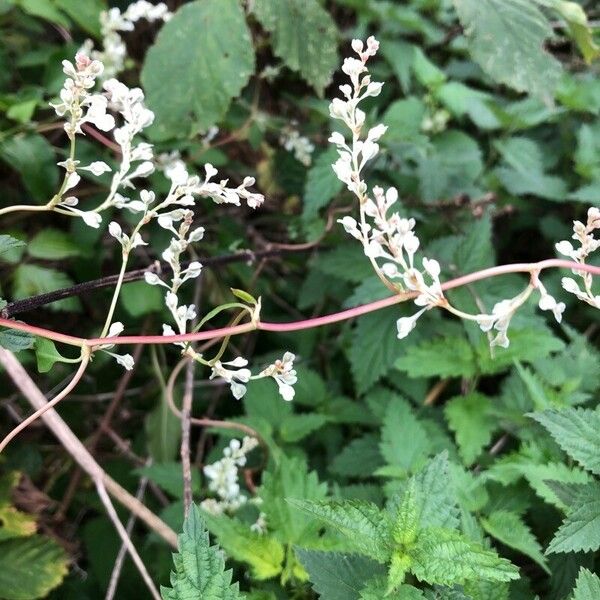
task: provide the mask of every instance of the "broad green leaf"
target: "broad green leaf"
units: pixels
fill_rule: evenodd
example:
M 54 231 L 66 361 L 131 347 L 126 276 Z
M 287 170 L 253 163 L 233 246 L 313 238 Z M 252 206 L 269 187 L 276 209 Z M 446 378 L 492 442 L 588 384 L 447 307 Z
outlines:
M 210 546 L 209 537 L 204 520 L 197 506 L 193 505 L 183 527 L 183 531 L 178 537 L 178 553 L 173 555 L 174 569 L 171 573 L 170 582 L 171 588 L 161 587 L 161 593 L 163 600 L 186 600 L 190 599 L 207 600 L 239 600 L 243 598 L 237 583 L 231 584 L 232 574 L 231 570 L 225 570 L 225 562 L 222 551 L 216 546 Z
M 381 600 L 383 597 L 386 600 L 424 600 L 426 597 L 423 591 L 410 585 L 404 584 L 397 587 L 394 591 L 390 592 L 386 579 L 381 577 L 370 581 L 363 590 L 361 590 L 360 600 Z M 441 598 L 436 596 L 435 600 L 441 600 Z
M 566 519 L 562 523 L 548 547 L 546 554 L 557 553 L 577 552 L 581 551 L 586 552 L 600 548 L 600 483 L 594 482 L 580 488 L 572 504 L 568 510 Z
M 30 264 L 20 264 L 14 272 L 14 281 L 13 294 L 16 299 L 21 299 L 53 291 L 71 286 L 73 282 L 62 270 L 53 269 Z M 71 297 L 53 303 L 48 305 L 49 309 L 57 311 L 69 311 L 78 310 L 80 306 L 78 299 Z
M 71 25 L 69 20 L 56 6 L 54 0 L 15 0 L 15 3 L 25 12 L 33 16 L 40 18 L 69 29 Z
M 431 450 L 431 446 L 426 431 L 414 414 L 409 404 L 401 398 L 395 397 L 389 402 L 383 424 L 380 448 L 381 454 L 389 465 L 400 467 L 407 472 L 413 471 L 426 457 Z
M 159 311 L 163 308 L 164 302 L 164 295 L 159 288 L 159 286 L 150 286 L 144 281 L 138 281 L 125 284 L 122 288 L 120 298 L 124 307 L 131 316 L 136 317 Z
M 469 223 L 454 253 L 454 262 L 459 268 L 461 273 L 469 273 L 495 265 L 495 255 L 492 238 L 492 228 L 491 219 L 488 214 Z
M 100 37 L 100 12 L 107 9 L 107 4 L 105 0 L 85 0 L 85 3 L 80 0 L 53 0 L 55 4 L 83 29 L 90 34 L 96 37 Z
M 299 511 L 294 502 L 302 500 L 311 501 L 319 501 L 326 497 L 327 485 L 319 483 L 316 472 L 309 472 L 306 462 L 299 458 L 289 458 L 282 456 L 275 470 L 264 473 L 259 495 L 262 500 L 261 509 L 267 516 L 267 521 L 278 539 L 285 544 L 297 544 L 301 545 L 307 540 L 313 540 L 320 526 L 314 519 Z
M 307 174 L 304 191 L 303 218 L 307 219 L 311 219 L 317 216 L 320 209 L 328 205 L 331 200 L 342 190 L 343 184 L 337 177 L 332 169 L 332 165 L 337 159 L 339 155 L 333 147 L 321 153 L 316 159 Z
M 425 139 L 421 132 L 421 124 L 426 113 L 426 107 L 420 99 L 414 96 L 410 96 L 407 98 L 397 100 L 390 105 L 381 120 L 389 127 L 384 138 L 386 144 L 411 143 L 424 143 Z
M 381 45 L 380 50 L 382 54 L 392 67 L 393 71 L 401 86 L 404 93 L 410 92 L 411 82 L 411 70 L 414 60 L 415 46 L 404 41 L 386 40 Z
M 45 338 L 37 337 L 35 339 L 35 350 L 37 362 L 37 368 L 40 373 L 45 373 L 51 370 L 53 366 L 56 362 L 72 362 L 68 359 L 65 359 L 58 351 L 53 341 Z
M 577 578 L 572 600 L 595 600 L 600 597 L 600 579 L 598 576 L 587 569 L 581 568 Z
M 38 535 L 21 538 L 16 538 L 0 542 L 0 588 L 2 597 L 6 600 L 32 600 L 44 597 L 53 589 L 60 585 L 68 571 L 69 559 L 63 548 L 50 538 Z
M 325 415 L 311 413 L 313 414 L 306 414 L 290 415 L 285 418 L 281 424 L 280 429 L 281 440 L 290 443 L 298 442 L 310 434 L 319 429 L 327 423 L 328 419 Z
M 493 95 L 492 95 L 470 87 L 458 81 L 449 81 L 436 90 L 435 94 L 437 99 L 454 115 L 458 117 L 468 116 L 480 129 L 496 129 L 500 127 L 501 123 L 492 108 Z
M 497 426 L 496 420 L 491 413 L 492 403 L 489 397 L 475 391 L 465 396 L 458 396 L 451 399 L 444 405 L 444 411 L 449 427 L 455 434 L 461 457 L 467 466 L 471 465 L 477 458 L 485 446 L 490 443 L 492 434 Z
M 178 499 L 183 498 L 183 477 L 181 465 L 175 462 L 166 462 L 162 463 L 156 463 L 134 469 L 137 474 L 148 478 L 155 483 L 162 489 Z M 197 494 L 200 490 L 200 478 L 197 470 L 193 470 L 191 482 L 193 492 Z
M 528 415 L 537 421 L 547 429 L 561 448 L 584 467 L 596 475 L 600 475 L 600 411 L 578 408 L 569 408 L 562 410 L 549 410 Z
M 391 557 L 391 547 L 390 524 L 385 514 L 376 506 L 370 502 L 356 501 L 312 502 L 313 501 L 288 499 L 289 503 L 298 509 L 331 526 L 347 537 L 348 548 L 355 552 L 366 555 L 381 563 L 385 563 Z
M 411 570 L 419 580 L 432 584 L 448 585 L 463 584 L 469 580 L 482 580 L 503 582 L 519 578 L 519 570 L 506 559 L 499 557 L 495 552 L 485 548 L 479 544 L 470 541 L 457 532 L 444 529 L 437 529 L 433 528 L 424 530 L 420 535 L 415 546 L 408 551 L 412 562 Z
M 337 29 L 329 13 L 315 0 L 254 0 L 253 11 L 261 25 L 272 34 L 272 44 L 274 52 L 291 69 L 299 72 L 305 81 L 314 87 L 320 96 L 331 79 L 333 71 L 338 67 L 337 44 Z
M 6 162 L 9 166 L 19 172 L 26 190 L 31 194 L 32 200 L 38 203 L 44 203 L 50 200 L 57 190 L 59 176 L 55 153 L 49 142 L 42 135 L 31 133 L 12 136 L 0 144 L 0 158 Z
M 348 477 L 365 478 L 370 478 L 375 471 L 383 464 L 383 460 L 379 448 L 377 437 L 371 434 L 366 434 L 364 436 L 351 440 L 337 455 L 329 465 L 329 470 L 335 474 Z
M 15 238 L 9 235 L 2 234 L 0 237 L 0 255 L 5 253 L 12 249 L 26 246 L 25 242 L 21 240 Z
M 42 230 L 31 239 L 27 247 L 28 252 L 32 257 L 48 260 L 56 260 L 81 255 L 81 249 L 68 234 L 56 229 L 46 228 Z
M 177 454 L 180 446 L 181 430 L 181 421 L 169 408 L 164 392 L 161 389 L 159 400 L 157 406 L 151 411 L 147 413 L 144 423 L 149 454 L 156 463 L 165 463 L 173 460 Z
M 141 75 L 149 108 L 155 112 L 156 118 L 151 134 L 157 139 L 162 140 L 174 137 L 184 137 L 207 129 L 219 121 L 225 114 L 232 99 L 238 95 L 246 84 L 254 70 L 254 52 L 243 9 L 237 0 L 198 0 L 182 6 L 159 32 L 155 43 L 147 53 Z
M 308 573 L 313 588 L 321 600 L 361 600 L 361 591 L 369 579 L 377 575 L 381 575 L 386 572 L 379 563 L 360 555 L 351 555 L 334 552 L 324 552 L 308 550 L 298 548 L 296 553 L 300 561 Z
M 354 283 L 359 283 L 372 274 L 372 268 L 368 260 L 365 259 L 363 250 L 359 244 L 350 242 L 337 245 L 334 249 L 317 257 L 314 267 L 328 275 Z
M 259 580 L 273 578 L 281 572 L 285 554 L 283 545 L 268 534 L 257 533 L 251 530 L 249 525 L 224 515 L 217 515 L 205 514 L 204 518 L 211 533 L 216 536 L 219 543 L 227 554 L 236 560 L 249 564 L 251 568 L 253 577 Z
M 507 546 L 516 550 L 528 556 L 544 569 L 549 575 L 550 573 L 547 562 L 542 552 L 541 546 L 529 528 L 520 515 L 509 511 L 493 511 L 485 518 L 481 518 L 481 524 L 487 533 Z
M 552 98 L 562 71 L 560 63 L 544 49 L 544 43 L 553 33 L 551 25 L 539 9 L 529 0 L 452 0 L 464 29 L 472 55 L 486 73 L 499 82 L 507 85 L 520 92 L 526 92 L 546 100 Z
M 18 352 L 22 350 L 28 349 L 33 347 L 35 338 L 30 334 L 26 332 L 12 329 L 2 328 L 0 331 L 0 346 L 12 352 Z

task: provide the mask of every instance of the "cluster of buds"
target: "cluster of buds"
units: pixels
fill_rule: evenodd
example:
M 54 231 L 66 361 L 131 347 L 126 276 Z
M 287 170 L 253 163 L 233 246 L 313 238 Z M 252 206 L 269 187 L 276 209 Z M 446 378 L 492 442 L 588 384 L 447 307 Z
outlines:
M 116 362 L 127 370 L 133 369 L 134 363 L 133 355 L 127 354 L 119 354 L 109 351 L 115 346 L 112 344 L 104 344 L 97 346 L 95 346 L 94 351 L 99 350 L 109 355 L 116 360 Z M 111 324 L 108 330 L 107 337 L 117 337 L 124 331 L 124 325 L 118 321 Z
M 139 0 L 128 5 L 127 9 L 123 12 L 116 7 L 100 12 L 100 20 L 103 50 L 94 50 L 93 40 L 86 40 L 83 50 L 94 58 L 105 64 L 105 78 L 114 77 L 124 70 L 127 56 L 127 47 L 119 32 L 128 32 L 133 31 L 137 22 L 144 19 L 150 22 L 167 21 L 172 16 L 166 4 L 162 2 L 154 4 L 145 0 Z
M 593 233 L 596 229 L 600 229 L 600 209 L 592 206 L 587 213 L 587 221 L 585 224 L 579 221 L 574 221 L 573 234 L 571 238 L 579 242 L 579 248 L 575 249 L 571 242 L 565 240 L 556 244 L 556 248 L 559 253 L 570 258 L 577 263 L 584 264 L 588 256 L 600 247 L 600 239 L 595 239 Z M 592 291 L 592 274 L 573 270 L 573 273 L 582 279 L 583 287 L 582 290 L 575 279 L 568 277 L 562 279 L 562 287 L 568 292 L 574 294 L 578 298 L 596 308 L 600 308 L 600 295 L 594 295 Z
M 280 138 L 280 143 L 283 148 L 294 155 L 295 159 L 308 168 L 312 162 L 312 155 L 315 148 L 311 141 L 305 136 L 301 136 L 298 130 L 292 127 L 286 127 L 281 131 Z
M 358 106 L 363 99 L 380 94 L 383 83 L 371 81 L 366 62 L 377 53 L 379 43 L 371 36 L 365 45 L 361 40 L 353 40 L 352 47 L 359 57 L 345 58 L 342 69 L 350 78 L 352 84 L 339 86 L 344 98 L 335 98 L 330 105 L 330 115 L 335 119 L 342 120 L 352 133 L 352 142 L 348 143 L 342 133 L 334 132 L 328 140 L 337 148 L 339 158 L 332 166 L 337 176 L 359 200 L 360 220 L 347 215 L 338 221 L 351 236 L 360 241 L 378 277 L 393 292 L 413 292 L 418 310 L 414 315 L 397 319 L 397 338 L 403 339 L 415 328 L 417 320 L 427 311 L 435 307 L 443 308 L 458 316 L 478 323 L 483 332 L 494 330 L 495 336 L 490 335 L 490 346 L 508 347 L 510 342 L 507 333 L 512 318 L 516 311 L 529 297 L 535 288 L 540 292 L 539 309 L 552 312 L 557 321 L 561 322 L 565 305 L 552 297 L 535 274 L 530 285 L 516 297 L 496 303 L 490 314 L 468 314 L 453 307 L 444 295 L 440 280 L 441 268 L 437 260 L 421 258 L 421 269 L 414 265 L 420 242 L 414 231 L 415 221 L 391 210 L 398 200 L 398 191 L 392 187 L 386 190 L 377 186 L 373 188 L 371 197 L 362 173 L 367 163 L 380 153 L 378 142 L 388 128 L 380 124 L 369 129 L 366 136 L 362 135 L 366 115 Z M 561 242 L 556 249 L 577 262 L 583 263 L 588 254 L 600 246 L 600 241 L 594 239 L 592 231 L 600 226 L 600 210 L 592 207 L 588 212 L 588 224 L 575 222 L 573 238 L 579 241 L 582 247 L 575 251 L 570 242 Z M 594 296 L 591 291 L 592 275 L 578 272 L 584 283 L 583 291 L 572 278 L 563 278 L 563 287 L 591 305 L 600 307 L 600 296 Z
M 206 499 L 201 503 L 201 507 L 208 512 L 217 515 L 226 512 L 234 512 L 247 502 L 247 496 L 240 491 L 238 468 L 246 466 L 248 453 L 258 446 L 257 438 L 245 437 L 241 443 L 236 439 L 231 440 L 228 447 L 223 450 L 223 458 L 212 464 L 204 466 L 203 472 L 209 481 L 208 489 L 216 494 L 217 499 Z

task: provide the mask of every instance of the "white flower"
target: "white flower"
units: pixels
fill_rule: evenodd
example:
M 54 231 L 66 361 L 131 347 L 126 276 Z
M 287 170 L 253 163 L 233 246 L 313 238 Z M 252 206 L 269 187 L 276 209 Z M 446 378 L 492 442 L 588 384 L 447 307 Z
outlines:
M 101 161 L 94 161 L 89 165 L 85 167 L 80 167 L 80 170 L 90 171 L 94 176 L 100 176 L 105 173 L 111 171 L 111 169 L 105 162 Z
M 77 211 L 73 210 L 73 212 L 78 212 L 85 223 L 89 226 L 95 228 L 99 228 L 102 219 L 100 215 L 94 212 Z
M 410 317 L 403 317 L 397 320 L 397 338 L 402 339 L 408 336 L 411 331 L 416 327 L 416 323 L 419 318 L 428 308 L 423 308 Z
M 108 354 L 114 358 L 117 362 L 127 370 L 132 370 L 135 363 L 133 357 L 129 354 L 120 355 L 115 353 L 103 350 Z
M 295 359 L 295 355 L 290 352 L 285 352 L 281 360 L 276 361 L 261 372 L 258 377 L 272 377 L 278 385 L 280 393 L 284 400 L 289 401 L 293 400 L 295 393 L 293 386 L 297 381 L 297 376 L 296 372 L 293 368 L 293 363 Z
M 123 324 L 120 322 L 114 322 L 110 327 L 107 334 L 107 337 L 116 337 L 118 336 L 123 332 L 124 328 Z
M 209 378 L 221 377 L 230 384 L 231 391 L 234 397 L 239 400 L 245 395 L 246 391 L 245 383 L 249 381 L 251 377 L 250 369 L 244 368 L 248 363 L 245 359 L 239 357 L 232 361 L 226 362 L 217 361 L 213 366 L 211 374 Z M 235 367 L 237 370 L 227 369 L 224 365 Z

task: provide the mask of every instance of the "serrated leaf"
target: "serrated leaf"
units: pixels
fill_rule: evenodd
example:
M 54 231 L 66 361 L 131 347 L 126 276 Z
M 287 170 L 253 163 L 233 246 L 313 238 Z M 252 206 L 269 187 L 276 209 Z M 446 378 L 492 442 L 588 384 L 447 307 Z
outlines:
M 407 401 L 394 396 L 388 405 L 384 419 L 384 423 L 381 434 L 381 442 L 380 446 L 381 454 L 389 465 L 400 467 L 407 472 L 413 471 L 426 457 L 431 450 L 431 446 L 426 431 L 414 414 Z
M 552 27 L 540 10 L 529 0 L 453 0 L 468 41 L 470 50 L 474 58 L 488 75 L 520 92 L 527 92 L 547 101 L 552 96 L 562 71 L 560 63 L 543 49 L 545 40 L 553 35 Z
M 572 600 L 595 600 L 600 597 L 600 578 L 589 570 L 582 567 L 580 570 L 577 578 Z
M 600 483 L 594 482 L 581 487 L 568 511 L 567 516 L 556 533 L 549 545 L 546 554 L 597 550 L 600 546 Z
M 60 584 L 67 573 L 69 560 L 64 550 L 53 540 L 43 536 L 35 535 L 29 537 L 6 540 L 0 543 L 0 588 L 2 597 L 7 600 L 32 600 L 46 596 L 49 592 Z
M 161 587 L 161 594 L 164 600 L 188 600 L 192 598 L 200 600 L 242 600 L 243 596 L 239 591 L 238 583 L 232 584 L 232 570 L 225 570 L 225 563 L 222 551 L 218 547 L 210 545 L 208 532 L 201 514 L 197 506 L 193 505 L 183 527 L 183 531 L 178 537 L 178 553 L 173 555 L 175 570 L 171 572 L 170 582 L 171 588 Z
M 493 266 L 495 261 L 495 255 L 492 240 L 492 227 L 490 215 L 485 216 L 470 223 L 464 234 L 460 239 L 457 247 L 454 253 L 453 262 L 460 267 L 460 273 L 470 273 L 484 268 Z
M 183 137 L 207 129 L 219 121 L 225 114 L 232 99 L 240 93 L 254 71 L 254 50 L 243 10 L 238 0 L 203 0 L 184 4 L 161 29 L 153 46 L 148 50 L 141 75 L 149 108 L 155 112 L 156 120 L 151 132 L 156 139 L 164 140 L 173 137 Z
M 364 556 L 344 554 L 336 552 L 321 552 L 297 548 L 296 553 L 300 561 L 308 573 L 313 588 L 321 600 L 359 600 L 366 581 L 375 576 L 385 574 L 385 569 L 378 563 Z
M 251 568 L 253 577 L 259 580 L 269 579 L 278 575 L 281 571 L 285 554 L 283 546 L 270 535 L 253 532 L 248 525 L 225 515 L 218 515 L 204 514 L 205 520 L 211 533 L 215 535 L 221 547 L 234 559 L 249 564 Z
M 301 440 L 310 434 L 319 429 L 329 420 L 325 415 L 314 414 L 306 414 L 290 415 L 285 418 L 281 424 L 280 431 L 281 439 L 286 442 L 293 443 Z
M 412 560 L 411 570 L 419 580 L 432 584 L 449 585 L 462 584 L 471 579 L 503 582 L 518 579 L 519 575 L 518 569 L 507 560 L 478 544 L 470 541 L 457 532 L 444 529 L 437 529 L 433 528 L 424 530 L 420 535 L 414 547 L 409 550 L 409 555 Z
M 561 448 L 584 467 L 596 475 L 600 475 L 600 413 L 594 410 L 578 408 L 567 408 L 563 410 L 549 410 L 528 415 L 547 429 Z
M 0 237 L 0 255 L 1 255 L 10 250 L 16 248 L 22 247 L 26 245 L 24 241 L 15 238 L 9 235 L 2 234 Z
M 324 207 L 342 190 L 343 184 L 337 177 L 332 169 L 332 165 L 337 159 L 339 155 L 333 147 L 320 154 L 314 161 L 311 167 L 308 171 L 304 190 L 303 219 L 311 219 L 316 217 L 320 209 Z
M 379 449 L 379 445 L 377 437 L 371 434 L 367 434 L 362 437 L 351 440 L 333 460 L 329 466 L 329 470 L 335 474 L 348 477 L 366 478 L 370 478 L 375 471 L 384 463 Z
M 337 29 L 329 13 L 315 0 L 254 0 L 253 11 L 259 21 L 272 35 L 272 44 L 274 52 L 291 69 L 300 73 L 304 80 L 315 88 L 321 96 L 338 64 L 337 49 Z
M 492 434 L 497 426 L 496 420 L 491 413 L 492 404 L 490 398 L 477 392 L 473 392 L 465 396 L 458 396 L 451 399 L 444 405 L 444 412 L 450 429 L 455 432 L 456 439 L 459 449 L 459 453 L 465 465 L 469 466 L 475 461 L 485 446 L 490 443 Z
M 550 574 L 547 562 L 541 550 L 541 546 L 527 525 L 523 520 L 520 515 L 509 511 L 494 511 L 485 518 L 481 518 L 481 524 L 487 533 L 504 544 L 528 556 L 539 565 L 543 568 L 546 573 Z
M 368 556 L 381 563 L 385 563 L 391 556 L 391 546 L 390 525 L 384 513 L 376 506 L 370 502 L 358 501 L 313 502 L 309 501 L 288 499 L 289 504 L 331 526 L 347 537 L 349 547 L 354 551 Z

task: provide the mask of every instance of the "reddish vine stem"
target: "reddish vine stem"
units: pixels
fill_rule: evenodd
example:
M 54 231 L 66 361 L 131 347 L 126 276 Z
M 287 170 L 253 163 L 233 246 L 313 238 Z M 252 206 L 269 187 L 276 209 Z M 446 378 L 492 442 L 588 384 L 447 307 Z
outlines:
M 81 347 L 86 346 L 91 348 L 104 344 L 122 345 L 127 344 L 171 344 L 179 342 L 191 342 L 209 340 L 242 334 L 257 330 L 275 332 L 287 332 L 304 330 L 340 322 L 389 307 L 415 297 L 417 292 L 403 292 L 387 298 L 335 313 L 310 319 L 286 323 L 254 322 L 223 328 L 172 336 L 150 335 L 125 336 L 87 339 L 60 333 L 50 330 L 3 318 L 0 318 L 0 326 L 22 331 L 69 345 Z M 456 288 L 492 277 L 513 273 L 529 273 L 538 272 L 550 268 L 561 268 L 590 273 L 600 277 L 600 267 L 559 259 L 549 259 L 534 263 L 519 263 L 503 265 L 482 270 L 447 281 L 441 286 L 444 291 Z

